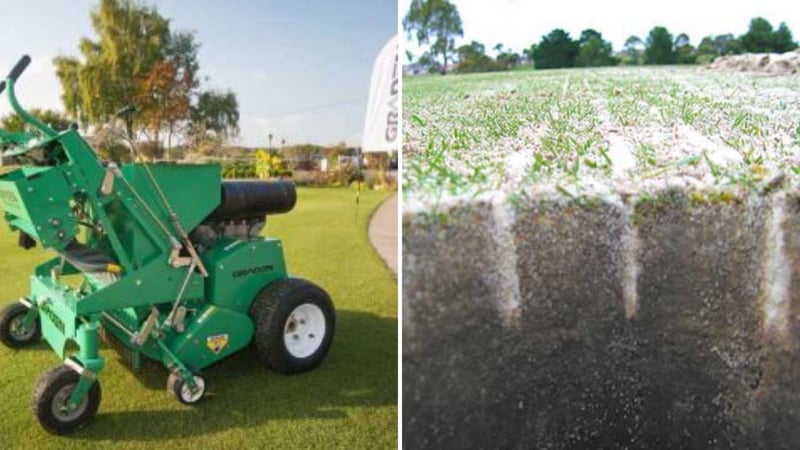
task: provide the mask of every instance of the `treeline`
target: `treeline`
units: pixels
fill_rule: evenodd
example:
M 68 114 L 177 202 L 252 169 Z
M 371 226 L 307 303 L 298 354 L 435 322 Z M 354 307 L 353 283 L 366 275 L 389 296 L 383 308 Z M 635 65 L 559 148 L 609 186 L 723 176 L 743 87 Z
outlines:
M 518 53 L 499 44 L 494 46 L 496 57 L 487 56 L 485 45 L 476 41 L 455 48 L 455 38 L 463 36 L 462 22 L 454 4 L 447 0 L 413 0 L 403 22 L 404 30 L 415 37 L 419 45 L 427 50 L 417 60 L 417 66 L 425 71 L 445 73 L 452 70 L 463 73 L 509 70 L 521 65 L 531 65 L 537 69 L 609 66 L 621 64 L 707 64 L 718 56 L 743 53 L 788 52 L 798 47 L 788 26 L 782 22 L 776 29 L 763 17 L 752 18 L 747 33 L 737 36 L 730 33 L 703 37 L 697 46 L 692 45 L 690 37 L 685 33 L 674 34 L 662 26 L 655 26 L 644 39 L 634 35 L 627 39 L 622 50 L 615 52 L 610 42 L 604 39 L 602 33 L 593 29 L 586 29 L 575 39 L 565 30 L 557 28 L 545 35 L 536 43 Z M 414 60 L 409 52 L 408 59 Z
M 518 54 L 506 49 L 499 43 L 495 48 L 498 52 L 496 59 L 486 55 L 484 45 L 475 41 L 457 48 L 458 63 L 454 71 L 462 73 L 508 70 L 522 63 L 532 64 L 536 69 L 610 66 L 621 64 L 646 64 L 650 65 L 667 64 L 707 64 L 719 56 L 746 53 L 782 53 L 796 49 L 798 45 L 793 39 L 791 31 L 784 22 L 775 29 L 765 18 L 752 18 L 748 31 L 739 37 L 729 34 L 705 36 L 697 46 L 692 45 L 690 37 L 685 33 L 674 35 L 665 27 L 659 26 L 652 28 L 644 40 L 634 35 L 627 39 L 621 52 L 614 52 L 612 44 L 604 39 L 601 33 L 593 29 L 585 29 L 577 39 L 573 39 L 567 31 L 555 29 L 541 38 L 539 42 Z

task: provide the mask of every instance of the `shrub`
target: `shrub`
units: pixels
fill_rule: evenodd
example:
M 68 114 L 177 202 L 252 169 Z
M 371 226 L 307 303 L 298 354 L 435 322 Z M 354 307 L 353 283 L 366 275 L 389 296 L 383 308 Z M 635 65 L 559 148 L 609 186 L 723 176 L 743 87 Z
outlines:
M 236 179 L 242 179 L 257 178 L 255 163 L 247 162 L 237 161 L 235 162 L 223 162 L 222 174 L 223 178 Z
M 318 171 L 299 171 L 299 170 L 293 173 L 293 178 L 296 185 L 301 186 L 307 186 L 322 187 L 331 185 L 333 177 L 330 173 Z

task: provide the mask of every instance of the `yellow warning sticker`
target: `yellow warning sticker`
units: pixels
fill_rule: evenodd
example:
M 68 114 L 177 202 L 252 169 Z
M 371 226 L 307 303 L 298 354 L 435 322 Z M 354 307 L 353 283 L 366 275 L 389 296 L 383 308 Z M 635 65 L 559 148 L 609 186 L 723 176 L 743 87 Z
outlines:
M 228 346 L 229 340 L 229 334 L 220 334 L 218 335 L 214 335 L 207 337 L 207 346 L 213 353 L 218 354 Z

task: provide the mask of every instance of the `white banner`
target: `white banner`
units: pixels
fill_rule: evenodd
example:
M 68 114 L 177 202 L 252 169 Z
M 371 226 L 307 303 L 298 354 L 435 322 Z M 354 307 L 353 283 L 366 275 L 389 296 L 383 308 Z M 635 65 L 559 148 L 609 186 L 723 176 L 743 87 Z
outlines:
M 362 152 L 379 152 L 398 151 L 400 143 L 398 100 L 399 89 L 398 48 L 397 35 L 384 46 L 374 64 L 362 143 Z

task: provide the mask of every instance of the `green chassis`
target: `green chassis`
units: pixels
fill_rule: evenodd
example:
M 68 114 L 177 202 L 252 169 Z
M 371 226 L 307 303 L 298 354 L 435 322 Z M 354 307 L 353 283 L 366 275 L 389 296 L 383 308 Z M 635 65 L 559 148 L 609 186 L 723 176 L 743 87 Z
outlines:
M 4 80 L 9 100 L 15 112 L 40 131 L 39 135 L 0 133 L 2 155 L 23 157 L 32 152 L 42 152 L 51 163 L 46 166 L 27 166 L 0 176 L 0 205 L 12 230 L 24 233 L 59 256 L 35 268 L 29 297 L 20 301 L 30 309 L 20 325 L 23 332 L 39 321 L 43 337 L 66 364 L 81 375 L 66 405 L 71 411 L 79 405 L 105 365 L 97 349 L 101 330 L 137 369 L 142 363 L 142 356 L 162 363 L 193 390 L 197 387 L 193 373 L 242 349 L 253 339 L 254 327 L 248 311 L 256 295 L 273 282 L 288 278 L 280 240 L 272 239 L 244 241 L 221 240 L 189 265 L 185 254 L 179 254 L 181 230 L 194 230 L 220 203 L 220 167 L 216 165 L 154 165 L 148 168 L 140 164 L 104 167 L 84 139 L 74 130 L 56 132 L 29 115 L 17 102 L 13 85 L 20 72 Z M 67 261 L 70 243 L 78 242 L 117 257 L 104 274 L 83 273 Z M 161 186 L 169 203 L 161 202 L 154 185 Z M 68 342 L 78 347 L 78 351 L 66 356 Z M 69 281 L 77 274 L 79 283 Z

